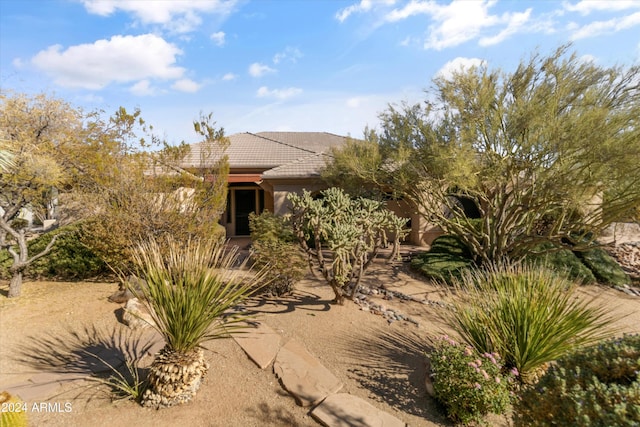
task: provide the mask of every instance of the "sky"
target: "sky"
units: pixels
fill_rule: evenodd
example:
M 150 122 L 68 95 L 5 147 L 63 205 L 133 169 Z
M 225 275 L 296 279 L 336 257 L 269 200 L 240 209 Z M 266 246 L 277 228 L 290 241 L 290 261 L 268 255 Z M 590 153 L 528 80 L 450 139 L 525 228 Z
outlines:
M 360 138 L 366 126 L 377 129 L 379 115 L 388 105 L 423 101 L 434 77 L 448 74 L 457 69 L 480 64 L 510 72 L 533 53 L 550 54 L 562 44 L 571 43 L 574 53 L 601 66 L 627 66 L 640 63 L 640 0 L 520 0 L 190 0 L 0 0 L 0 90 L 31 94 L 45 93 L 86 111 L 103 110 L 109 116 L 121 106 L 131 111 L 139 107 L 146 122 L 154 127 L 154 132 L 170 144 L 197 141 L 192 122 L 202 114 L 210 114 L 225 133 L 272 131 L 319 131 Z

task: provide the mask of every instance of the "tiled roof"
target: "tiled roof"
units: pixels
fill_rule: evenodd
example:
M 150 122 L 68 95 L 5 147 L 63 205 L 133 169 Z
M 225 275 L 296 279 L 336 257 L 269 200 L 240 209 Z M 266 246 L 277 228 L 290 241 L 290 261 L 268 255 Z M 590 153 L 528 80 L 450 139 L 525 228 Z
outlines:
M 325 165 L 328 157 L 325 153 L 318 153 L 302 158 L 290 163 L 265 171 L 262 175 L 262 179 L 289 178 L 303 178 L 320 176 L 320 172 Z
M 229 135 L 230 145 L 226 151 L 231 169 L 238 168 L 251 168 L 267 170 L 289 164 L 322 152 L 328 151 L 330 147 L 343 144 L 347 138 L 324 132 L 261 132 L 256 134 L 247 132 Z M 181 167 L 198 167 L 210 165 L 221 156 L 221 151 L 215 146 L 207 153 L 207 145 L 203 143 L 191 144 L 191 151 L 181 163 Z

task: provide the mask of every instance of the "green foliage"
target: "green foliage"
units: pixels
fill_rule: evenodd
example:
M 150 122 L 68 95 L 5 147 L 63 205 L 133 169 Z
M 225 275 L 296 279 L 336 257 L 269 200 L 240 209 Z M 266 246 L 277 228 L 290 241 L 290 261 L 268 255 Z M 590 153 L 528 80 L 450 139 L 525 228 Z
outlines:
M 630 283 L 630 279 L 614 258 L 609 255 L 603 248 L 593 248 L 588 250 L 577 252 L 577 255 L 582 261 L 593 273 L 595 277 L 599 282 L 614 286 L 619 285 L 627 285 Z
M 106 366 L 109 370 L 110 374 L 107 378 L 91 377 L 90 380 L 106 385 L 110 388 L 111 395 L 114 400 L 133 400 L 139 402 L 143 394 L 147 387 L 147 383 L 143 377 L 140 369 L 137 365 L 140 360 L 125 360 L 124 369 L 114 366 L 96 354 L 87 352 L 88 356 L 94 358 Z
M 596 282 L 596 278 L 590 268 L 588 268 L 574 252 L 565 248 L 557 248 L 552 244 L 547 242 L 537 246 L 525 256 L 524 261 L 529 262 L 537 266 L 545 266 L 566 275 L 570 278 L 584 284 L 592 284 Z
M 447 235 L 443 235 L 436 238 L 431 244 L 430 251 L 436 253 L 445 253 L 457 256 L 464 258 L 469 259 L 471 258 L 471 254 L 467 246 L 456 236 Z
M 471 259 L 471 255 L 468 249 L 462 241 L 455 236 L 443 235 L 434 240 L 429 251 L 418 254 L 411 260 L 411 267 L 422 274 L 431 279 L 451 283 L 453 278 L 460 278 L 463 272 L 475 265 Z
M 252 255 L 255 265 L 259 267 L 268 267 L 268 271 L 265 277 L 266 283 L 263 291 L 279 296 L 293 292 L 295 283 L 303 277 L 308 264 L 296 241 L 292 228 L 285 219 L 265 210 L 262 214 L 258 215 L 251 213 L 249 217 L 253 250 Z
M 194 130 L 203 139 L 199 144 L 200 159 L 191 159 L 189 170 L 179 167 L 190 152 L 190 147 L 184 143 L 178 146 L 169 146 L 165 143 L 163 148 L 156 152 L 133 150 L 126 144 L 101 160 L 101 172 L 94 177 L 89 195 L 95 208 L 83 227 L 83 242 L 117 271 L 127 274 L 134 268 L 133 255 L 137 243 L 149 239 L 161 242 L 166 235 L 185 242 L 190 239 L 215 239 L 219 237 L 221 228 L 217 223 L 226 203 L 227 177 L 229 166 L 224 152 L 229 142 L 222 129 L 216 129 L 210 114 L 194 122 Z M 139 111 L 132 114 L 121 108 L 111 120 L 113 127 L 127 127 L 128 139 L 132 139 L 135 128 L 129 126 L 139 118 Z
M 44 278 L 62 280 L 82 280 L 92 278 L 106 274 L 110 272 L 106 264 L 84 245 L 81 242 L 79 225 L 68 225 L 42 235 L 28 242 L 29 253 L 41 253 L 55 235 L 59 235 L 54 247 L 47 255 L 31 263 L 25 270 L 25 275 L 34 278 Z M 8 252 L 4 251 L 0 255 L 0 277 L 9 278 L 9 270 L 12 261 Z
M 464 241 L 478 264 L 520 259 L 535 246 L 546 241 L 559 245 L 576 234 L 591 233 L 596 236 L 610 223 L 625 218 L 640 204 L 640 126 L 636 126 L 640 111 L 639 65 L 605 68 L 581 58 L 565 45 L 548 55 L 533 54 L 511 71 L 489 69 L 485 64 L 456 71 L 450 76 L 437 76 L 424 104 L 391 106 L 380 115 L 380 131 L 366 133 L 366 142 L 355 147 L 348 144 L 336 159 L 335 168 L 330 164 L 324 176 L 344 177 L 350 173 L 362 181 L 362 186 L 371 185 L 384 189 L 392 188 L 417 204 L 425 219 Z M 474 200 L 482 219 L 482 226 L 468 219 L 456 196 Z M 366 153 L 362 165 L 357 156 Z
M 237 250 L 227 251 L 220 241 L 194 241 L 181 242 L 168 237 L 161 245 L 153 239 L 139 244 L 134 253 L 134 260 L 138 268 L 138 276 L 144 278 L 149 286 L 142 288 L 140 299 L 145 301 L 159 332 L 163 335 L 169 349 L 181 353 L 186 353 L 196 348 L 205 340 L 226 337 L 231 327 L 235 327 L 247 317 L 231 311 L 239 304 L 256 291 L 263 279 L 263 273 L 242 272 L 239 267 L 234 267 L 238 259 Z
M 429 355 L 431 378 L 436 399 L 444 405 L 448 416 L 452 421 L 467 424 L 473 422 L 482 423 L 485 416 L 490 413 L 501 414 L 509 407 L 510 401 L 509 383 L 513 380 L 511 375 L 505 377 L 502 373 L 502 363 L 498 354 L 492 353 L 480 354 L 471 347 L 459 344 L 446 336 L 437 340 L 433 350 Z
M 42 95 L 30 95 L 0 91 L 0 135 L 4 145 L 11 155 L 11 163 L 4 163 L 0 179 L 0 249 L 7 249 L 13 255 L 10 270 L 12 274 L 8 297 L 16 297 L 20 295 L 24 270 L 35 260 L 45 255 L 51 249 L 54 242 L 38 253 L 29 252 L 27 243 L 28 235 L 21 213 L 28 209 L 39 222 L 52 217 L 52 202 L 56 196 L 56 189 L 70 189 L 76 184 L 74 178 L 85 163 L 82 156 L 85 132 L 83 113 L 61 100 Z
M 541 368 L 578 347 L 596 342 L 609 334 L 608 329 L 613 320 L 607 313 L 606 307 L 596 305 L 591 301 L 577 298 L 574 294 L 575 284 L 562 276 L 546 268 L 524 265 L 505 265 L 467 272 L 455 285 L 458 295 L 453 301 L 455 309 L 446 316 L 451 327 L 462 336 L 465 341 L 482 353 L 495 352 L 502 355 L 508 367 L 517 369 L 521 374 L 521 379 L 528 381 Z
M 397 251 L 399 241 L 405 234 L 406 220 L 398 217 L 386 208 L 383 202 L 362 198 L 351 199 L 342 189 L 333 187 L 321 192 L 319 198 L 314 199 L 306 189 L 301 196 L 290 192 L 289 196 L 292 206 L 291 224 L 298 242 L 311 259 L 316 262 L 325 279 L 335 293 L 335 303 L 342 304 L 345 297 L 351 298 L 355 296 L 361 278 L 364 272 L 376 256 L 380 248 L 392 241 Z M 330 253 L 329 258 L 325 257 L 324 251 Z
M 514 426 L 565 426 L 588 427 L 631 426 L 640 425 L 640 335 L 628 335 L 621 338 L 614 338 L 575 352 L 558 360 L 539 381 L 535 386 L 524 390 L 514 408 Z

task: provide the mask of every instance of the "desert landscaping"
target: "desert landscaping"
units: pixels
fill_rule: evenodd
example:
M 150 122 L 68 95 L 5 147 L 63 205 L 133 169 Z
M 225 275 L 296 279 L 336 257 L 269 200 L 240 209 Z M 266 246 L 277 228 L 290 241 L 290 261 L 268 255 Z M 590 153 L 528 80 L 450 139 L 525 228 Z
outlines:
M 96 371 L 105 371 L 99 361 L 86 356 L 83 351 L 99 354 L 103 360 L 116 364 L 129 349 L 149 347 L 141 363 L 151 363 L 152 353 L 160 348 L 159 338 L 151 328 L 132 330 L 120 322 L 123 305 L 107 300 L 118 288 L 117 283 L 69 282 L 25 282 L 23 298 L 6 299 L 7 288 L 3 284 L 0 304 L 0 388 L 24 396 L 30 425 L 64 426 L 105 425 L 167 426 L 180 424 L 198 426 L 311 426 L 319 423 L 310 413 L 314 406 L 300 406 L 275 375 L 272 361 L 262 369 L 248 357 L 235 339 L 207 341 L 205 355 L 211 367 L 195 399 L 187 404 L 160 410 L 145 408 L 131 401 L 112 402 L 108 387 L 87 379 Z M 343 306 L 330 304 L 334 294 L 324 281 L 309 275 L 297 285 L 293 295 L 279 298 L 259 298 L 247 303 L 245 309 L 255 314 L 255 320 L 279 335 L 280 345 L 292 342 L 299 344 L 333 375 L 342 386 L 338 391 L 358 398 L 407 425 L 416 426 L 450 425 L 441 409 L 425 390 L 425 355 L 431 338 L 452 332 L 439 319 L 444 308 L 442 289 L 411 272 L 406 262 L 377 260 L 363 281 L 363 287 L 372 291 L 367 297 L 371 307 L 383 307 L 408 320 L 397 320 L 349 301 Z M 640 332 L 640 298 L 611 288 L 588 286 L 580 289 L 581 297 L 592 298 L 610 308 L 613 315 L 622 317 L 615 324 L 617 334 Z M 509 425 L 506 418 L 493 416 L 491 425 Z M 346 425 L 369 425 L 343 416 Z M 416 248 L 403 247 L 404 254 Z

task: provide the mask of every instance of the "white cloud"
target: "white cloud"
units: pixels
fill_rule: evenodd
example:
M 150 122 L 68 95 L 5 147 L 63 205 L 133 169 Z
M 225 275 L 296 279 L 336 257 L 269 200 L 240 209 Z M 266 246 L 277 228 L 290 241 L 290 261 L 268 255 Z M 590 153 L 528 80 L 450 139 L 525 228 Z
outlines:
M 424 48 L 440 50 L 450 47 L 456 46 L 479 37 L 490 29 L 500 29 L 496 35 L 482 37 L 478 43 L 482 46 L 493 45 L 502 42 L 510 36 L 523 30 L 530 19 L 531 9 L 521 12 L 509 12 L 499 15 L 490 13 L 490 9 L 496 4 L 497 0 L 479 0 L 469 1 L 457 0 L 444 4 L 431 0 L 411 0 L 402 7 L 391 10 L 383 17 L 386 22 L 395 23 L 417 15 L 427 15 L 431 23 L 428 28 L 428 35 L 424 43 Z M 532 29 L 527 24 L 527 29 Z
M 235 74 L 231 73 L 226 73 L 222 78 L 223 81 L 229 81 L 234 80 L 238 77 Z
M 252 63 L 249 67 L 249 74 L 254 77 L 260 77 L 264 75 L 264 74 L 271 73 L 275 72 L 276 70 L 264 64 L 258 63 Z
M 372 6 L 372 0 L 361 0 L 360 3 L 354 4 L 338 11 L 335 16 L 340 22 L 344 22 L 351 14 L 359 12 L 366 12 L 370 10 Z
M 625 10 L 627 9 L 640 8 L 640 3 L 636 0 L 582 0 L 575 4 L 567 2 L 563 4 L 564 10 L 571 12 L 577 12 L 583 15 L 587 15 L 593 12 L 611 12 Z
M 360 106 L 361 102 L 361 98 L 357 97 L 354 97 L 347 99 L 346 102 L 347 107 L 352 108 L 357 108 Z
M 494 36 L 490 37 L 482 37 L 479 41 L 479 45 L 484 47 L 498 44 L 513 35 L 521 31 L 529 22 L 532 9 L 528 8 L 525 12 L 512 14 L 508 22 L 507 27 Z
M 635 26 L 640 25 L 640 12 L 638 12 L 619 18 L 615 18 L 605 21 L 595 21 L 583 26 L 579 28 L 571 35 L 571 39 L 574 40 L 598 36 L 604 34 L 618 32 Z
M 361 0 L 360 2 L 351 5 L 345 8 L 341 9 L 336 13 L 335 18 L 341 22 L 343 22 L 350 16 L 355 13 L 365 13 L 370 11 L 377 5 L 384 5 L 386 6 L 395 4 L 395 0 Z
M 448 62 L 436 73 L 435 77 L 444 79 L 449 80 L 455 73 L 464 72 L 465 70 L 469 70 L 474 67 L 479 67 L 484 65 L 485 61 L 481 59 L 477 58 L 472 58 L 458 57 Z
M 299 59 L 303 57 L 302 53 L 299 49 L 291 47 L 286 47 L 284 51 L 277 53 L 273 58 L 273 64 L 277 64 L 283 61 L 283 60 L 287 60 L 294 63 Z
M 385 19 L 390 22 L 396 22 L 418 14 L 436 14 L 438 10 L 443 7 L 431 1 L 419 1 L 413 0 L 402 8 L 393 10 L 386 15 Z
M 153 34 L 147 34 L 138 36 L 114 36 L 109 40 L 99 40 L 91 44 L 76 45 L 63 50 L 61 45 L 54 45 L 36 54 L 31 60 L 34 65 L 53 77 L 56 84 L 66 87 L 74 87 L 98 90 L 111 83 L 123 83 L 137 81 L 145 79 L 158 79 L 165 80 L 181 78 L 186 69 L 175 65 L 177 56 L 183 52 L 174 45 Z
M 257 90 L 256 95 L 257 97 L 274 98 L 281 100 L 287 99 L 301 94 L 303 90 L 299 88 L 293 87 L 282 89 L 270 89 L 266 86 L 262 86 Z
M 211 34 L 210 38 L 212 39 L 217 46 L 222 46 L 226 43 L 225 36 L 226 36 L 224 32 L 220 31 L 215 33 Z
M 202 85 L 190 79 L 180 79 L 175 82 L 171 87 L 176 90 L 183 92 L 194 93 L 198 91 L 202 86 Z
M 445 6 L 438 6 L 437 12 L 432 15 L 437 24 L 429 27 L 429 35 L 423 46 L 427 49 L 433 49 L 440 50 L 444 48 L 456 46 L 472 39 L 478 36 L 482 29 L 495 26 L 500 22 L 500 18 L 495 15 L 488 14 L 488 10 L 495 2 L 480 1 L 468 2 L 455 1 Z
M 132 14 L 143 24 L 151 24 L 160 25 L 170 30 L 180 33 L 184 33 L 192 31 L 202 23 L 202 14 L 217 14 L 225 17 L 232 11 L 237 1 L 233 0 L 182 0 L 178 1 L 156 0 L 82 0 L 87 12 L 103 16 L 109 16 L 120 11 Z
M 145 79 L 136 83 L 130 88 L 130 92 L 138 96 L 149 96 L 155 94 L 155 89 L 151 87 L 150 80 Z

